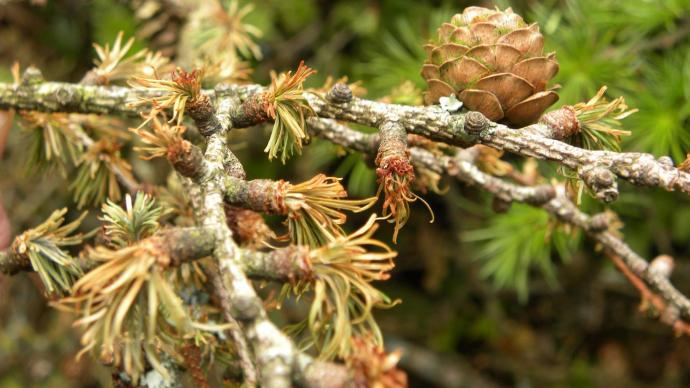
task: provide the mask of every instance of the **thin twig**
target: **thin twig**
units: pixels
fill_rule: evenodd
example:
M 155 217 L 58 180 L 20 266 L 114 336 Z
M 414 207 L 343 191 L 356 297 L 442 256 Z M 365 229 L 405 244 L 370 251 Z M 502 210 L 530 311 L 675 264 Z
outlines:
M 305 91 L 304 95 L 317 116 L 377 127 L 384 121 L 394 116 L 408 133 L 418 134 L 432 140 L 453 145 L 467 146 L 479 143 L 524 156 L 552 161 L 575 170 L 595 167 L 637 185 L 661 187 L 666 190 L 680 190 L 690 194 L 690 174 L 675 168 L 669 158 L 663 157 L 658 159 L 650 154 L 641 153 L 586 150 L 562 142 L 558 130 L 540 122 L 520 129 L 514 129 L 487 120 L 485 128 L 469 130 L 465 127 L 467 112 L 456 113 L 448 112 L 437 106 L 424 107 L 399 105 L 355 98 L 348 102 L 332 102 L 320 94 Z M 94 86 L 55 82 L 40 82 L 32 85 L 0 84 L 0 109 L 17 109 L 53 112 L 68 112 L 114 114 L 136 117 L 147 107 L 131 105 L 142 97 L 149 98 L 159 94 L 142 90 L 112 86 Z M 235 96 L 248 102 L 265 90 L 259 85 L 231 85 L 200 92 L 212 100 Z M 265 120 L 265 116 L 257 122 L 244 109 L 243 104 L 231 112 L 233 125 L 249 126 Z
M 608 252 L 610 257 L 619 258 L 619 262 L 624 264 L 628 271 L 642 281 L 647 289 L 652 291 L 661 298 L 665 307 L 661 312 L 670 307 L 678 311 L 679 319 L 672 319 L 669 324 L 683 332 L 690 321 L 690 300 L 674 287 L 666 277 L 648 270 L 649 264 L 629 247 L 618 235 L 609 231 L 605 222 L 603 228 L 599 225 L 602 218 L 588 215 L 579 210 L 566 196 L 564 187 L 547 185 L 537 186 L 524 186 L 510 183 L 481 171 L 473 164 L 476 154 L 468 150 L 459 150 L 456 156 L 437 156 L 426 150 L 414 146 L 410 151 L 413 164 L 453 177 L 467 184 L 479 187 L 491 193 L 506 202 L 519 202 L 543 209 L 560 221 L 580 228 Z M 310 130 L 313 135 L 325 138 L 347 148 L 352 148 L 372 155 L 377 151 L 372 145 L 377 143 L 376 135 L 362 134 L 332 120 L 313 119 L 309 121 Z

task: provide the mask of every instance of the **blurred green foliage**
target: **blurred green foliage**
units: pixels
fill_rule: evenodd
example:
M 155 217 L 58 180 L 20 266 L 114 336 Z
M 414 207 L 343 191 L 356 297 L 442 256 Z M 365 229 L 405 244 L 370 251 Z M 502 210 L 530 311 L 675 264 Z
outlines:
M 543 211 L 523 204 L 515 204 L 507 213 L 490 216 L 486 227 L 471 230 L 464 233 L 464 241 L 477 243 L 478 247 L 476 259 L 483 261 L 481 275 L 492 278 L 497 288 L 514 287 L 521 301 L 525 301 L 528 295 L 528 280 L 530 269 L 535 267 L 550 285 L 556 284 L 552 251 L 556 252 L 564 261 L 568 260 L 579 239 L 577 233 L 567 233 Z

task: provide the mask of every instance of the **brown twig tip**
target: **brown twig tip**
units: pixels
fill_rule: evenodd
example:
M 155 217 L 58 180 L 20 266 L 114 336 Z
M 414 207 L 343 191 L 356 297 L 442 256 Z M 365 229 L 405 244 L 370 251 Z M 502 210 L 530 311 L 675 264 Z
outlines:
M 161 121 L 157 115 L 146 120 L 150 123 L 151 130 L 147 130 L 142 127 L 128 129 L 139 136 L 139 137 L 146 146 L 135 146 L 134 150 L 140 154 L 140 158 L 146 160 L 150 160 L 157 157 L 166 157 L 176 170 L 184 176 L 193 178 L 200 175 L 203 167 L 201 150 L 183 138 L 182 136 L 187 129 L 183 126 L 170 126 L 166 121 L 164 117 Z
M 268 226 L 261 215 L 254 211 L 233 206 L 226 204 L 225 209 L 226 220 L 228 227 L 233 231 L 233 236 L 239 245 L 249 247 L 258 248 L 275 237 L 275 233 Z
M 395 223 L 392 241 L 396 243 L 399 230 L 407 223 L 410 215 L 410 203 L 419 199 L 425 204 L 431 215 L 430 223 L 434 221 L 434 214 L 428 203 L 418 196 L 410 189 L 415 179 L 414 169 L 410 162 L 407 147 L 407 137 L 404 128 L 397 123 L 387 122 L 380 126 L 380 144 L 375 162 L 377 166 L 376 173 L 379 186 L 377 197 L 383 193 L 383 206 L 382 215 L 389 218 L 389 222 Z
M 364 334 L 363 336 L 352 338 L 353 354 L 346 359 L 347 364 L 354 373 L 354 387 L 361 387 L 392 388 L 404 388 L 408 386 L 407 376 L 405 372 L 397 367 L 397 365 L 402 355 L 401 351 L 397 350 L 390 353 L 386 353 L 383 347 L 372 341 L 371 335 Z
M 640 310 L 647 313 L 652 307 L 660 321 L 672 327 L 677 335 L 690 335 L 690 324 L 684 320 L 680 318 L 678 309 L 671 305 L 656 293 L 652 291 L 642 279 L 637 275 L 633 271 L 620 257 L 613 253 L 609 253 L 608 255 L 617 267 L 634 287 L 638 289 L 641 297 Z
M 629 109 L 622 96 L 609 102 L 604 96 L 607 86 L 600 88 L 596 95 L 586 102 L 576 104 L 572 106 L 566 106 L 546 114 L 540 119 L 540 123 L 548 125 L 550 132 L 550 137 L 557 139 L 568 139 L 587 149 L 613 150 L 619 152 L 620 148 L 621 136 L 630 136 L 630 131 L 622 129 L 621 120 L 636 112 L 636 109 Z
M 331 102 L 336 104 L 340 104 L 347 103 L 351 101 L 353 97 L 353 93 L 349 86 L 345 83 L 338 82 L 327 92 L 326 97 Z
M 487 118 L 481 112 L 475 111 L 469 111 L 465 116 L 464 128 L 466 132 L 472 135 L 479 135 L 483 131 L 489 126 L 489 122 Z
M 616 177 L 608 168 L 597 166 L 590 167 L 583 167 L 578 171 L 578 175 L 582 180 L 594 193 L 597 199 L 609 203 L 615 201 L 618 197 L 618 189 Z
M 215 114 L 215 109 L 209 96 L 201 92 L 201 81 L 203 74 L 202 70 L 196 69 L 191 72 L 186 72 L 178 68 L 176 72 L 172 74 L 172 80 L 186 90 L 190 97 L 183 109 L 194 121 L 199 131 L 202 135 L 207 137 L 221 130 L 221 126 Z
M 167 158 L 174 168 L 183 176 L 195 179 L 202 175 L 203 169 L 203 156 L 201 150 L 197 147 L 185 140 L 174 144 L 168 149 Z
M 297 288 L 311 284 L 315 279 L 312 265 L 311 252 L 310 247 L 299 245 L 291 245 L 274 250 L 267 254 L 262 252 L 246 253 L 246 257 L 252 261 L 247 264 L 248 271 L 252 273 L 252 276 L 257 278 L 276 279 L 286 283 L 291 287 Z
M 269 91 L 257 94 L 253 94 L 241 104 L 238 116 L 233 118 L 233 125 L 240 128 L 260 124 L 265 122 L 271 119 L 268 113 L 267 107 L 268 107 L 270 103 L 268 99 L 270 95 Z
M 542 116 L 538 122 L 549 126 L 552 132 L 553 138 L 558 139 L 565 139 L 575 134 L 580 132 L 580 126 L 575 109 L 571 106 L 564 106 L 560 108 L 542 115 Z
M 667 255 L 660 255 L 653 259 L 650 264 L 648 271 L 665 278 L 669 278 L 675 266 L 674 260 L 671 256 Z

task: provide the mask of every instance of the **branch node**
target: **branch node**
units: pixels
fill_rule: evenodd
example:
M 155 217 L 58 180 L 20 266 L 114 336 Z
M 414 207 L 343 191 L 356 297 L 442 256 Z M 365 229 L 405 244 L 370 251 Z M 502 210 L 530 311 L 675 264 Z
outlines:
M 326 95 L 326 99 L 330 102 L 336 104 L 342 104 L 350 102 L 352 100 L 353 96 L 352 92 L 348 85 L 344 83 L 336 83 L 330 90 Z
M 668 156 L 662 156 L 657 159 L 658 163 L 667 167 L 675 167 L 673 160 Z
M 539 123 L 546 125 L 551 130 L 550 137 L 561 140 L 580 132 L 580 123 L 577 117 L 577 114 L 574 108 L 570 106 L 565 106 L 545 114 L 540 118 Z
M 609 169 L 599 166 L 592 167 L 583 167 L 579 169 L 578 174 L 580 177 L 589 188 L 594 191 L 596 198 L 601 201 L 608 203 L 615 201 L 618 197 L 618 190 L 615 176 Z
M 21 86 L 33 86 L 44 82 L 45 81 L 41 71 L 37 68 L 33 66 L 29 66 L 24 72 L 21 78 Z
M 472 135 L 479 135 L 483 131 L 488 128 L 489 122 L 487 118 L 480 112 L 476 111 L 469 111 L 465 116 L 464 128 L 466 132 Z
M 534 194 L 527 199 L 527 203 L 534 205 L 543 205 L 551 200 L 556 197 L 557 191 L 555 187 L 550 185 L 542 185 L 534 188 Z
M 59 104 L 63 106 L 78 105 L 80 99 L 77 90 L 71 88 L 61 87 L 55 90 L 54 96 L 55 100 Z
M 215 109 L 208 95 L 200 94 L 195 98 L 190 100 L 187 104 L 186 110 L 194 121 L 199 132 L 205 137 L 207 137 L 223 129 L 222 128 L 215 114 Z
M 196 146 L 190 143 L 186 143 L 187 147 L 173 147 L 168 150 L 167 157 L 170 162 L 173 166 L 181 175 L 194 179 L 198 179 L 203 173 L 203 156 L 201 150 Z
M 608 230 L 610 225 L 610 221 L 609 214 L 605 212 L 599 213 L 591 216 L 586 226 L 588 231 L 595 233 L 603 232 Z
M 651 261 L 648 271 L 653 274 L 666 278 L 669 278 L 674 268 L 674 260 L 671 256 L 667 255 L 659 255 Z
M 233 128 L 244 128 L 263 123 L 269 120 L 269 116 L 267 112 L 268 102 L 268 92 L 261 92 L 250 96 L 239 105 L 231 115 Z

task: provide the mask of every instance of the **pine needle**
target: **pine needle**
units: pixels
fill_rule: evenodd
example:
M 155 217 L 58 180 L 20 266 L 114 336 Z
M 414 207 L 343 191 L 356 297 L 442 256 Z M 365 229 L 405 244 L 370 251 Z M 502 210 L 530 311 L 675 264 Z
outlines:
M 322 359 L 331 359 L 337 356 L 344 357 L 351 352 L 351 338 L 364 333 L 372 333 L 377 344 L 382 344 L 381 333 L 372 315 L 373 307 L 388 308 L 398 303 L 389 299 L 386 295 L 371 285 L 372 281 L 389 279 L 389 271 L 394 267 L 393 258 L 397 255 L 388 246 L 372 237 L 377 228 L 376 215 L 372 215 L 366 224 L 349 236 L 340 236 L 321 248 L 312 250 L 309 257 L 314 275 L 312 279 L 285 286 L 282 294 L 286 295 L 290 290 L 298 296 L 308 291 L 313 291 L 313 298 L 307 320 L 293 327 L 294 333 L 309 328 L 310 336 L 305 346 L 314 346 Z
M 78 245 L 83 242 L 84 237 L 81 233 L 73 234 L 87 214 L 86 211 L 78 218 L 70 223 L 63 225 L 67 208 L 54 211 L 44 223 L 19 235 L 14 241 L 11 248 L 15 254 L 27 256 L 30 261 L 32 268 L 37 272 L 48 294 L 67 295 L 73 284 L 83 273 L 81 268 L 74 258 L 63 247 Z
M 376 197 L 361 199 L 346 199 L 347 193 L 341 184 L 339 178 L 328 177 L 323 174 L 319 174 L 311 179 L 299 184 L 287 186 L 284 201 L 288 214 L 287 221 L 290 239 L 295 244 L 316 247 L 326 244 L 345 234 L 340 226 L 346 222 L 346 216 L 343 211 L 361 212 L 372 206 L 376 201 Z
M 302 146 L 309 138 L 305 128 L 306 124 L 306 117 L 314 113 L 303 94 L 303 82 L 311 75 L 317 72 L 307 67 L 302 60 L 294 74 L 290 71 L 278 75 L 272 74 L 272 80 L 270 88 L 266 95 L 266 111 L 269 117 L 274 120 L 274 124 L 269 141 L 264 151 L 269 154 L 269 159 L 273 159 L 279 155 L 282 163 L 295 153 L 301 154 Z

